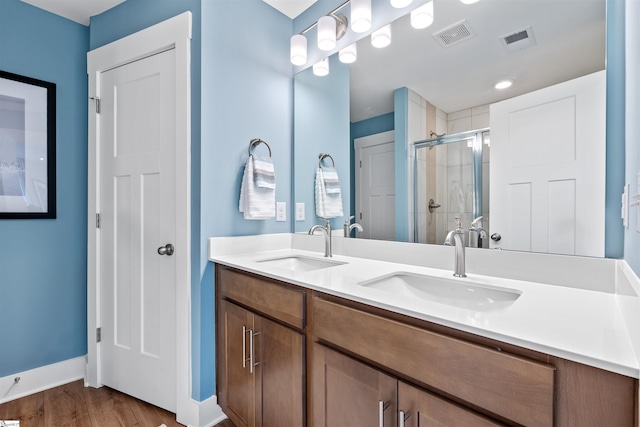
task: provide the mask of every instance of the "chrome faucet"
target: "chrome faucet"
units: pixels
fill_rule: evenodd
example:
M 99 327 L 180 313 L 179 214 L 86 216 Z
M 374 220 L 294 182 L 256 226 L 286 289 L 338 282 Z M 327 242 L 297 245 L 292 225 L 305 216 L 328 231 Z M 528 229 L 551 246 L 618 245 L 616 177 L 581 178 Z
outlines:
M 488 233 L 486 229 L 482 227 L 477 225 L 482 222 L 483 216 L 480 216 L 473 220 L 470 227 L 468 231 L 469 235 L 469 247 L 472 247 L 472 242 L 473 242 L 471 234 L 473 232 L 477 233 L 477 237 L 475 240 L 475 247 L 482 247 L 482 239 L 488 239 Z
M 464 240 L 465 232 L 462 227 L 460 217 L 455 218 L 457 225 L 456 230 L 450 231 L 445 238 L 444 245 L 451 246 L 455 246 L 454 271 L 454 276 L 459 277 L 466 277 L 465 270 L 465 249 Z
M 331 229 L 331 225 L 329 220 L 322 218 L 320 218 L 326 221 L 326 225 L 324 226 L 319 225 L 315 225 L 309 230 L 308 234 L 310 235 L 314 234 L 316 230 L 320 230 L 323 234 L 325 238 L 325 252 L 324 257 L 332 257 L 332 250 Z
M 348 238 L 351 237 L 351 231 L 355 228 L 357 231 L 362 232 L 363 230 L 362 226 L 359 224 L 355 222 L 352 224 L 349 223 L 356 218 L 352 215 L 346 220 L 345 221 L 343 228 L 344 233 L 344 237 Z

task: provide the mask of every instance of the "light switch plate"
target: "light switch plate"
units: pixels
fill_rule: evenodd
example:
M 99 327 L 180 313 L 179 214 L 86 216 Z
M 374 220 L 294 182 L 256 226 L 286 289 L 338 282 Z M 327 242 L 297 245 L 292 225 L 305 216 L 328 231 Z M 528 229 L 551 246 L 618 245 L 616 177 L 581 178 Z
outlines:
M 305 204 L 303 203 L 296 203 L 295 216 L 295 220 L 298 221 L 304 221 L 305 219 Z
M 276 221 L 278 222 L 282 222 L 286 221 L 286 202 L 277 202 L 276 205 Z
M 636 202 L 640 201 L 637 198 L 638 194 L 640 194 L 640 170 L 637 174 L 636 192 L 636 196 L 632 198 L 632 202 Z M 636 231 L 640 233 L 640 206 L 636 206 Z
M 625 184 L 623 193 L 621 197 L 621 217 L 623 222 L 623 226 L 628 229 L 629 225 L 629 184 Z

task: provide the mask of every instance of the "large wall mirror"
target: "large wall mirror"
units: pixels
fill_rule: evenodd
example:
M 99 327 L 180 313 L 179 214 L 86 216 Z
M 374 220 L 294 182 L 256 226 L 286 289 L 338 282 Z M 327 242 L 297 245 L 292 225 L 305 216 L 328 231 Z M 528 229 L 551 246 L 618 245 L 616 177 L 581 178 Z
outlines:
M 534 99 L 535 105 L 554 105 L 540 115 L 528 114 L 536 109 L 517 104 L 496 110 L 507 129 L 519 122 L 521 126 L 510 134 L 524 134 L 492 165 L 494 145 L 507 137 L 490 129 L 498 123 L 491 106 L 586 76 L 600 74 L 604 80 L 606 21 L 606 0 L 482 0 L 469 6 L 455 0 L 434 0 L 434 23 L 426 29 L 413 29 L 408 14 L 391 23 L 392 44 L 381 49 L 372 46 L 367 36 L 357 43 L 358 60 L 350 65 L 339 63 L 336 53 L 330 59 L 330 75 L 325 77 L 314 76 L 309 68 L 295 76 L 295 111 L 294 154 L 295 200 L 307 203 L 305 221 L 295 222 L 295 231 L 301 232 L 318 222 L 313 206 L 313 164 L 319 152 L 330 151 L 339 169 L 344 201 L 344 217 L 334 219 L 334 226 L 340 226 L 352 214 L 358 222 L 362 210 L 371 209 L 380 214 L 380 206 L 386 206 L 384 215 L 368 223 L 368 230 L 359 237 L 441 244 L 439 236 L 454 226 L 454 217 L 461 217 L 466 229 L 478 215 L 472 189 L 480 187 L 483 218 L 478 224 L 494 235 L 493 219 L 499 220 L 502 243 L 485 239 L 480 246 L 557 253 L 604 256 L 604 200 L 594 201 L 591 207 L 559 203 L 561 211 L 598 211 L 595 221 L 602 221 L 602 240 L 596 252 L 585 252 L 576 247 L 581 230 L 574 227 L 572 233 L 565 233 L 566 224 L 560 223 L 548 227 L 546 233 L 562 237 L 548 242 L 500 246 L 513 234 L 511 229 L 524 230 L 521 235 L 536 235 L 536 218 L 526 213 L 541 198 L 518 187 L 514 202 L 497 212 L 490 189 L 490 177 L 502 177 L 497 171 L 498 165 L 517 163 L 536 170 L 543 169 L 525 159 L 545 161 L 568 155 L 580 156 L 586 147 L 557 147 L 549 135 L 580 141 L 582 134 L 570 130 L 581 126 L 566 119 L 581 108 L 569 103 Z M 365 159 L 383 159 L 368 165 L 367 173 L 388 185 L 390 178 L 394 178 L 394 191 L 377 208 L 362 202 L 361 161 Z M 439 143 L 453 138 L 414 147 L 414 142 L 447 137 L 489 127 L 480 148 L 467 141 L 450 145 Z M 545 196 L 554 203 L 565 201 L 564 192 L 581 184 L 563 182 Z M 604 99 L 582 96 L 586 103 L 599 104 L 598 120 L 605 121 Z M 513 86 L 498 91 L 493 85 L 503 79 L 512 80 Z M 604 153 L 605 137 L 599 134 L 593 143 Z M 534 224 L 518 228 L 512 225 L 524 221 Z M 474 171 L 473 159 L 482 164 Z M 351 137 L 346 135 L 346 126 L 350 126 Z

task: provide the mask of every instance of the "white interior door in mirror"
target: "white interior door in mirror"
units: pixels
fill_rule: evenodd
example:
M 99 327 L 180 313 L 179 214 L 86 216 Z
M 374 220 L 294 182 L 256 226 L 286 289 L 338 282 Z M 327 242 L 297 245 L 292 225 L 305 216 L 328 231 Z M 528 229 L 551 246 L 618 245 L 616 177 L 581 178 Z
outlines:
M 491 233 L 498 233 L 502 239 L 490 241 L 493 248 L 600 257 L 604 257 L 605 153 L 605 125 L 606 117 L 605 70 L 491 105 L 491 162 L 490 191 Z
M 356 203 L 357 221 L 363 226 L 363 232 L 358 234 L 364 238 L 383 240 L 395 240 L 395 155 L 394 132 L 390 131 L 366 137 L 355 139 L 355 153 L 357 170 L 356 177 Z

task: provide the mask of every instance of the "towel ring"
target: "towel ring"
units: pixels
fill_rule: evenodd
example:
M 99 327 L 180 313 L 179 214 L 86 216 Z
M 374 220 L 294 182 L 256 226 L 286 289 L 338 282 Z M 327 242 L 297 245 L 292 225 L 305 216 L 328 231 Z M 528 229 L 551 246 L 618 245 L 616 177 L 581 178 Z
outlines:
M 248 154 L 251 155 L 252 153 L 252 149 L 256 146 L 262 143 L 266 145 L 268 149 L 269 153 L 269 157 L 271 157 L 272 153 L 269 145 L 263 140 L 258 138 L 253 138 L 250 142 L 248 149 Z
M 318 157 L 319 159 L 319 167 L 322 168 L 322 161 L 326 158 L 330 158 L 332 162 L 332 167 L 335 167 L 335 163 L 334 160 L 330 154 L 326 153 L 320 153 Z

